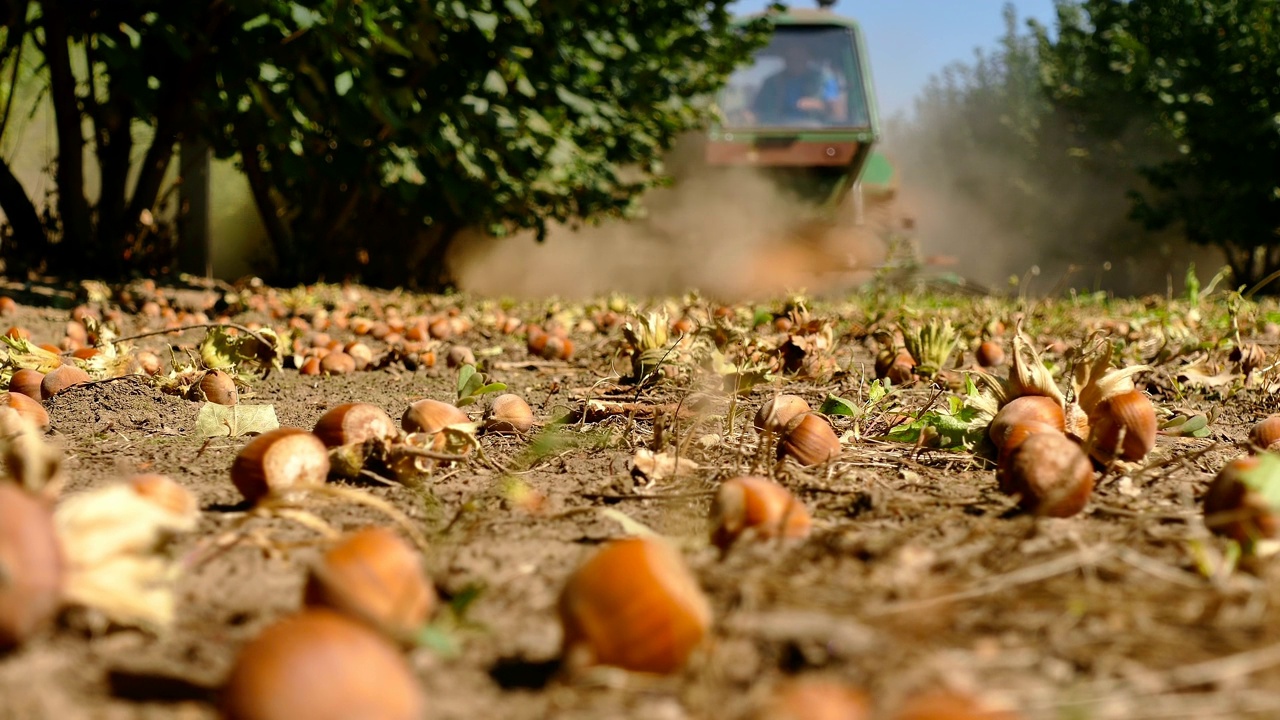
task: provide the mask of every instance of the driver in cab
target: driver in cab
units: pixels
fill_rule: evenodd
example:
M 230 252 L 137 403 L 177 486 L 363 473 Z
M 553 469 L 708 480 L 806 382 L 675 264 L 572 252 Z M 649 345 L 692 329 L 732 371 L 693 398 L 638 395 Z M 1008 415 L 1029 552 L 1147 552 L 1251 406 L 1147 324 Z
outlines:
M 805 122 L 827 122 L 839 120 L 841 93 L 837 79 L 817 66 L 808 47 L 801 42 L 790 42 L 782 50 L 784 68 L 765 79 L 751 105 L 752 120 L 757 123 L 771 125 Z

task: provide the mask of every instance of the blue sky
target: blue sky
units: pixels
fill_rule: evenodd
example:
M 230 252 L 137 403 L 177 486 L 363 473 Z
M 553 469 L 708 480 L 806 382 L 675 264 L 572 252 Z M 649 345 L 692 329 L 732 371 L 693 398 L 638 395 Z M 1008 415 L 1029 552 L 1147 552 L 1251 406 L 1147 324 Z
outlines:
M 975 47 L 992 48 L 1005 31 L 1002 10 L 1008 0 L 838 0 L 833 10 L 859 20 L 867 40 L 882 118 L 901 112 L 911 112 L 913 99 L 931 76 L 953 61 L 972 59 Z M 1027 18 L 1035 18 L 1053 27 L 1053 0 L 1013 0 L 1021 26 Z M 733 6 L 736 13 L 757 12 L 768 5 L 768 0 L 741 0 Z M 793 7 L 815 7 L 816 0 L 788 0 Z

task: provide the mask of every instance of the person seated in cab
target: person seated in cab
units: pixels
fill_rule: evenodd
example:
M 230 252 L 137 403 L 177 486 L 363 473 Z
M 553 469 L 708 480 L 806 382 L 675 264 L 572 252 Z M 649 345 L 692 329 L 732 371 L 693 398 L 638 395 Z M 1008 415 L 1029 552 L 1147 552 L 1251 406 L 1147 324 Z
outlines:
M 765 79 L 751 106 L 753 123 L 764 125 L 784 125 L 790 123 L 837 122 L 843 119 L 843 95 L 837 78 L 817 65 L 809 47 L 801 41 L 791 41 L 781 49 L 785 67 Z

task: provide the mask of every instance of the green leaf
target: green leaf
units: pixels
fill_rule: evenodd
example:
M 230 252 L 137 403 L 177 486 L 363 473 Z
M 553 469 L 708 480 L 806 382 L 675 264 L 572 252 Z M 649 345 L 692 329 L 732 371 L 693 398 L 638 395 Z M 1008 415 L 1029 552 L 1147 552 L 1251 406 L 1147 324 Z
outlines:
M 855 418 L 861 416 L 861 411 L 850 401 L 846 399 L 832 395 L 828 395 L 826 399 L 819 409 L 819 412 L 826 415 L 842 415 Z
M 508 85 L 498 70 L 494 69 L 489 71 L 484 80 L 482 87 L 485 91 L 500 97 L 505 97 L 508 92 Z
M 497 15 L 490 13 L 474 11 L 470 15 L 470 19 L 475 26 L 485 37 L 488 41 L 493 41 L 496 36 L 496 31 L 499 21 Z
M 504 4 L 511 16 L 518 21 L 525 23 L 531 23 L 533 19 L 528 7 L 523 0 L 505 0 Z
M 461 366 L 458 377 L 457 392 L 460 397 L 464 396 L 468 394 L 467 389 L 476 373 L 476 367 L 471 364 L 466 364 Z
M 334 80 L 335 92 L 341 97 L 346 95 L 353 85 L 353 76 L 349 70 L 338 75 Z
M 1242 482 L 1248 487 L 1259 494 L 1273 510 L 1280 512 L 1280 456 L 1271 453 L 1263 452 L 1256 455 L 1258 462 L 1257 467 L 1240 472 Z
M 141 43 L 141 36 L 139 32 L 124 22 L 119 25 L 120 30 L 128 37 L 130 45 L 135 50 L 139 48 Z
M 536 90 L 526 75 L 521 74 L 516 80 L 516 91 L 522 95 L 531 98 L 536 95 Z
M 223 405 L 207 402 L 199 410 L 196 422 L 196 434 L 202 437 L 236 437 L 248 434 L 260 434 L 278 428 L 279 424 L 273 405 Z
M 225 326 L 217 326 L 208 329 L 206 336 L 200 347 L 201 360 L 208 369 L 237 369 L 242 365 L 248 365 L 267 372 L 273 367 L 279 369 L 283 368 L 283 359 L 286 347 L 273 330 L 266 328 L 259 330 L 258 334 L 274 346 L 265 346 L 252 336 Z
M 306 30 L 323 21 L 324 17 L 319 11 L 309 8 L 298 2 L 293 2 L 291 5 L 291 16 L 295 24 L 301 29 Z
M 254 17 L 242 24 L 242 30 L 249 31 L 265 26 L 271 22 L 271 15 L 267 13 L 263 13 Z
M 557 98 L 566 105 L 583 114 L 589 116 L 595 116 L 597 113 L 596 104 L 564 87 L 565 86 L 556 86 L 556 92 Z
M 419 630 L 416 640 L 417 644 L 430 650 L 443 657 L 452 659 L 461 655 L 461 648 L 459 643 L 452 632 L 445 628 L 429 625 Z

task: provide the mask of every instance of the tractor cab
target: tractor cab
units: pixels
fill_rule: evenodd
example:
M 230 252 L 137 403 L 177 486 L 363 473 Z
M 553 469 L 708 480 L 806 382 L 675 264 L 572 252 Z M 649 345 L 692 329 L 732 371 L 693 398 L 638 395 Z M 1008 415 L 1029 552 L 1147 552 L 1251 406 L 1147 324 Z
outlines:
M 862 32 L 856 20 L 834 13 L 822 2 L 820 9 L 792 9 L 770 16 L 773 28 L 769 42 L 732 76 L 717 98 L 721 121 L 710 128 L 703 161 L 713 167 L 752 167 L 778 180 L 819 213 L 829 215 L 842 207 L 855 206 L 860 224 L 864 180 L 890 181 L 879 171 L 876 178 L 865 177 L 867 168 L 885 164 L 872 154 L 880 133 L 873 85 Z
M 779 26 L 766 47 L 757 51 L 750 64 L 736 71 L 721 94 L 721 106 L 726 118 L 725 128 L 736 131 L 851 130 L 870 131 L 872 125 L 867 93 L 861 73 L 856 40 L 850 28 L 840 25 L 817 24 L 813 25 L 790 24 Z

